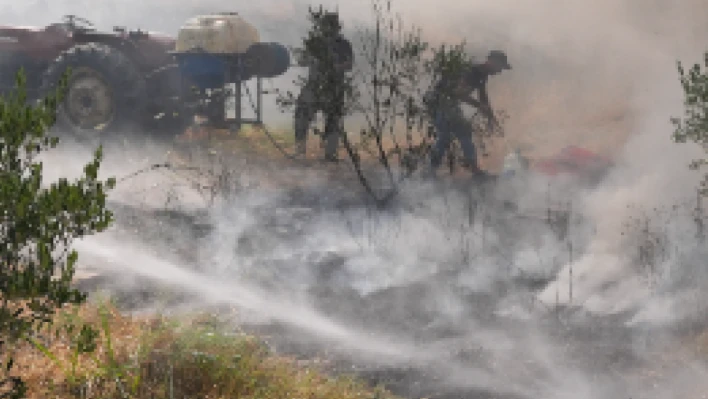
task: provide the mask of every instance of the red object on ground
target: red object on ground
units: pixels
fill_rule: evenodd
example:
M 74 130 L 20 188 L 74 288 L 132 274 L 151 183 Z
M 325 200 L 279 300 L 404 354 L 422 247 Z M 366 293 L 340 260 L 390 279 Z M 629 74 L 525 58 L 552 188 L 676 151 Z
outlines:
M 561 150 L 557 155 L 534 162 L 532 169 L 547 175 L 555 176 L 561 174 L 586 175 L 594 176 L 605 172 L 612 164 L 610 160 L 587 149 L 574 146 L 569 146 Z

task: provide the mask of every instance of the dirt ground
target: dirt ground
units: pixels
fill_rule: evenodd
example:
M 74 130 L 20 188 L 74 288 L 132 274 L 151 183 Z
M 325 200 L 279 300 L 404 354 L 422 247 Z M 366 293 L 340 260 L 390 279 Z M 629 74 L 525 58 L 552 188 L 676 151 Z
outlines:
M 201 136 L 188 133 L 177 141 L 173 161 L 193 165 L 203 161 L 196 153 L 214 152 L 245 173 L 256 173 L 259 191 L 277 191 L 281 197 L 276 213 L 270 204 L 248 210 L 254 223 L 237 237 L 236 256 L 255 259 L 259 266 L 250 276 L 279 294 L 294 293 L 306 296 L 322 315 L 346 319 L 353 326 L 365 326 L 372 332 L 399 332 L 402 337 L 413 336 L 422 347 L 428 345 L 439 357 L 403 366 L 399 363 L 359 358 L 337 344 L 303 333 L 299 328 L 280 322 L 255 322 L 236 313 L 233 320 L 243 329 L 263 338 L 277 352 L 294 356 L 304 362 L 326 359 L 327 369 L 334 373 L 354 371 L 373 384 L 381 383 L 403 397 L 449 399 L 458 397 L 520 399 L 536 397 L 533 393 L 514 394 L 480 386 L 454 387 L 441 382 L 458 366 L 469 369 L 470 373 L 491 369 L 493 375 L 521 381 L 531 380 L 530 386 L 543 385 L 548 366 L 534 363 L 532 344 L 523 332 L 532 329 L 555 342 L 552 351 L 570 366 L 589 376 L 600 374 L 613 380 L 613 386 L 619 391 L 633 392 L 645 383 L 668 388 L 678 365 L 691 363 L 705 341 L 704 325 L 681 331 L 683 351 L 667 349 L 662 341 L 639 357 L 636 351 L 637 331 L 624 325 L 621 317 L 596 317 L 579 314 L 570 309 L 556 313 L 535 309 L 533 314 L 546 314 L 532 322 L 499 316 L 496 307 L 513 297 L 529 295 L 545 283 L 543 278 L 522 276 L 498 282 L 490 291 L 481 294 L 459 287 L 464 270 L 454 267 L 440 271 L 417 283 L 405 284 L 363 295 L 340 284 L 349 277 L 345 269 L 346 255 L 324 249 L 315 249 L 303 259 L 288 255 L 288 259 L 278 259 L 274 247 L 300 248 L 316 226 L 312 219 L 336 209 L 362 209 L 363 192 L 349 163 L 329 164 L 317 160 L 317 142 L 312 145 L 311 158 L 302 163 L 285 158 L 257 131 L 245 130 L 236 134 L 219 131 Z M 200 221 L 200 215 L 125 207 L 116 209 L 118 223 L 149 246 L 180 249 L 177 256 L 189 264 L 198 264 L 200 248 L 213 238 L 214 222 Z M 194 302 L 199 298 L 153 281 L 128 279 L 121 285 L 125 276 L 97 273 L 83 276 L 82 285 L 91 292 L 99 288 L 111 290 L 125 312 L 149 311 L 154 302 L 162 302 L 179 314 L 180 304 Z M 450 292 L 470 306 L 457 319 L 479 324 L 520 345 L 529 345 L 528 350 L 520 352 L 512 359 L 494 358 L 500 355 L 475 343 L 477 332 L 467 326 L 460 326 L 430 309 L 440 292 Z M 294 268 L 310 269 L 316 277 L 304 292 L 297 293 L 285 265 L 292 263 Z M 288 136 L 281 133 L 278 137 L 288 151 Z M 208 311 L 221 312 L 218 308 L 204 307 Z M 314 177 L 313 183 L 305 182 L 308 177 Z
M 504 157 L 517 148 L 531 162 L 554 155 L 567 146 L 576 146 L 585 148 L 609 159 L 613 159 L 631 136 L 637 132 L 636 120 L 639 116 L 632 108 L 628 95 L 617 88 L 613 101 L 609 102 L 578 98 L 571 100 L 567 97 L 568 87 L 563 85 L 544 87 L 538 92 L 536 101 L 530 102 L 520 100 L 515 95 L 513 86 L 510 82 L 494 88 L 495 107 L 507 114 L 502 134 L 486 139 L 476 139 L 480 166 L 491 173 L 498 173 L 501 169 Z M 223 150 L 244 151 L 270 163 L 294 164 L 266 137 L 262 130 L 245 126 L 240 132 L 199 128 L 190 129 L 178 137 L 176 142 L 186 144 L 217 142 Z M 308 143 L 308 161 L 300 165 L 310 168 L 319 163 L 318 169 L 328 169 L 325 164 L 317 162 L 323 153 L 320 139 L 311 133 Z M 294 154 L 294 137 L 290 128 L 269 128 L 273 137 L 287 153 Z M 386 133 L 383 138 L 383 146 L 387 151 L 394 147 L 393 136 L 403 146 L 405 139 L 405 133 L 402 128 L 395 128 L 393 135 Z M 377 164 L 375 146 L 370 146 L 371 152 L 361 151 L 359 155 L 373 166 Z M 352 121 L 345 126 L 350 132 L 350 140 L 357 142 L 357 134 L 351 134 L 360 128 L 360 121 Z M 339 148 L 340 159 L 347 160 L 348 156 L 344 148 Z M 422 136 L 420 132 L 413 132 L 414 141 L 418 142 Z

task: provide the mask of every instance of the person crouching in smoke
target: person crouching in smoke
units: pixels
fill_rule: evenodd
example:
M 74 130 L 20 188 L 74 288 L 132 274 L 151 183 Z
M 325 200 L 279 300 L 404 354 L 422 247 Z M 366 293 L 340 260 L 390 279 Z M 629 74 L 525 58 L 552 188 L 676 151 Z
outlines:
M 454 135 L 458 140 L 462 148 L 466 166 L 474 175 L 487 176 L 479 167 L 475 146 L 472 140 L 473 129 L 471 123 L 464 117 L 461 107 L 461 102 L 465 102 L 477 108 L 488 120 L 488 129 L 493 130 L 499 124 L 494 115 L 489 100 L 486 86 L 489 77 L 511 69 L 504 51 L 493 50 L 489 54 L 486 61 L 480 64 L 470 64 L 457 68 L 441 67 L 439 72 L 439 79 L 426 96 L 427 113 L 431 119 L 437 135 L 437 140 L 431 151 L 431 163 L 430 174 L 434 175 L 451 143 Z M 476 90 L 478 94 L 478 100 L 471 96 Z

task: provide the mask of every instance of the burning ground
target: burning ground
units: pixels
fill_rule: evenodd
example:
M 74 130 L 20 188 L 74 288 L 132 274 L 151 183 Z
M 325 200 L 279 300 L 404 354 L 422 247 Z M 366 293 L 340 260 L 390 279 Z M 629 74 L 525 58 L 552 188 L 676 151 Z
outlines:
M 699 177 L 686 166 L 700 152 L 670 143 L 669 116 L 680 114 L 681 97 L 674 64 L 677 59 L 692 59 L 704 49 L 694 40 L 696 28 L 706 25 L 704 3 L 685 1 L 668 11 L 628 1 L 567 2 L 562 8 L 553 2 L 436 2 L 434 11 L 421 2 L 409 2 L 404 11 L 434 37 L 459 41 L 459 31 L 472 38 L 475 51 L 501 46 L 510 54 L 515 71 L 492 81 L 492 101 L 511 115 L 506 139 L 492 145 L 498 151 L 485 162 L 494 170 L 506 148 L 521 147 L 531 156 L 545 156 L 574 143 L 611 155 L 617 164 L 597 187 L 585 187 L 536 175 L 483 188 L 464 180 L 408 181 L 391 207 L 381 211 L 369 204 L 348 165 L 325 167 L 313 162 L 304 167 L 246 145 L 245 138 L 221 141 L 203 151 L 136 145 L 108 151 L 104 173 L 120 177 L 163 160 L 213 171 L 212 177 L 181 168 L 152 170 L 122 181 L 110 199 L 118 221 L 110 232 L 80 242 L 82 288 L 110 293 L 124 312 L 144 316 L 209 311 L 222 318 L 224 331 L 247 330 L 266 340 L 277 353 L 324 361 L 329 372 L 355 372 L 406 397 L 460 398 L 702 398 L 706 391 L 705 313 L 706 247 L 699 222 L 704 220 L 695 193 Z M 49 179 L 81 170 L 69 160 L 88 159 L 88 154 L 67 145 L 50 158 Z M 369 7 L 351 1 L 339 9 L 354 19 L 366 16 Z M 265 22 L 290 18 L 300 3 L 285 15 L 260 13 Z M 191 14 L 194 6 L 181 4 L 175 14 Z M 275 30 L 269 32 L 275 40 L 288 34 Z M 106 12 L 90 10 L 107 23 Z M 161 30 L 175 28 L 164 19 Z M 557 216 L 570 215 L 565 225 Z
M 323 360 L 331 373 L 355 372 L 373 382 L 380 382 L 403 397 L 598 397 L 664 397 L 680 388 L 673 383 L 688 378 L 697 385 L 680 384 L 686 397 L 702 391 L 703 360 L 688 344 L 705 329 L 702 291 L 705 246 L 692 219 L 693 198 L 661 214 L 660 204 L 638 223 L 642 211 L 627 200 L 620 215 L 593 214 L 605 187 L 550 186 L 545 178 L 535 175 L 524 181 L 507 180 L 496 187 L 476 187 L 463 180 L 432 182 L 415 180 L 407 184 L 398 200 L 383 212 L 368 204 L 347 165 L 299 167 L 282 160 L 260 158 L 235 144 L 230 154 L 177 150 L 169 155 L 142 154 L 136 149 L 112 159 L 131 160 L 135 169 L 168 159 L 196 164 L 217 174 L 230 171 L 231 186 L 221 186 L 213 203 L 209 190 L 194 190 L 197 181 L 204 187 L 215 180 L 189 171 L 166 170 L 143 173 L 125 181 L 113 195 L 117 222 L 113 231 L 77 244 L 85 270 L 96 275 L 79 283 L 92 291 L 108 290 L 123 310 L 137 315 L 162 314 L 183 315 L 205 310 L 221 317 L 227 330 L 243 329 L 264 338 L 276 353 Z M 547 221 L 548 209 L 560 211 L 573 201 L 567 236 L 559 235 L 560 224 Z M 653 257 L 637 257 L 655 243 Z M 604 246 L 621 236 L 624 241 L 615 247 Z M 654 237 L 661 235 L 663 240 L 663 253 Z M 107 174 L 113 166 L 110 156 L 106 161 Z M 223 142 L 214 148 L 231 148 Z

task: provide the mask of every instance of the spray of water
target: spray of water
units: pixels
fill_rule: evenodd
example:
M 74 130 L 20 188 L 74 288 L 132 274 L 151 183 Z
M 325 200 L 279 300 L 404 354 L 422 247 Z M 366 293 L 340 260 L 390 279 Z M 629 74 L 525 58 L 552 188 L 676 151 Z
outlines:
M 553 186 L 552 199 L 573 199 L 576 222 L 569 239 L 559 239 L 542 220 L 548 202 L 548 181 L 538 176 L 525 185 L 505 184 L 496 194 L 511 197 L 526 217 L 516 217 L 466 188 L 431 186 L 416 181 L 404 190 L 401 207 L 381 216 L 362 205 L 339 209 L 327 200 L 338 193 L 313 192 L 319 202 L 307 205 L 303 217 L 296 215 L 287 190 L 250 189 L 207 211 L 211 233 L 201 239 L 182 234 L 199 249 L 189 261 L 165 253 L 168 243 L 148 248 L 113 232 L 77 243 L 85 264 L 166 282 L 197 295 L 194 303 L 228 303 L 291 326 L 297 333 L 325 341 L 346 356 L 370 364 L 420 369 L 432 375 L 420 388 L 408 387 L 407 393 L 488 391 L 513 397 L 583 398 L 630 397 L 665 398 L 705 391 L 705 368 L 687 358 L 679 366 L 665 368 L 666 382 L 650 389 L 615 358 L 628 358 L 649 369 L 660 362 L 640 339 L 657 331 L 678 334 L 681 323 L 701 321 L 701 284 L 705 284 L 705 246 L 692 238 L 692 217 L 681 208 L 665 221 L 654 216 L 651 232 L 660 234 L 672 249 L 649 263 L 636 259 L 646 235 L 629 232 L 625 222 L 637 214 L 636 205 L 650 211 L 692 201 L 698 177 L 685 166 L 697 153 L 692 148 L 670 145 L 668 118 L 680 113 L 681 98 L 675 70 L 676 59 L 693 60 L 704 50 L 695 33 L 708 23 L 703 2 L 686 0 L 668 10 L 632 0 L 583 2 L 525 1 L 440 1 L 432 3 L 415 0 L 396 5 L 433 40 L 468 40 L 475 52 L 482 55 L 490 48 L 504 48 L 515 70 L 491 81 L 492 103 L 509 111 L 508 144 L 526 146 L 530 155 L 545 155 L 569 144 L 579 144 L 613 155 L 618 165 L 595 190 Z M 78 10 L 104 28 L 124 24 L 173 33 L 186 18 L 196 13 L 223 9 L 225 3 L 216 0 L 199 2 L 139 2 L 119 9 L 107 4 L 60 1 L 3 4 L 5 24 L 44 24 Z M 203 207 L 202 197 L 173 174 L 155 172 L 131 180 L 114 193 L 113 202 L 155 209 L 165 202 L 167 187 L 179 187 L 179 206 Z M 268 39 L 291 44 L 303 33 L 306 2 L 268 2 L 238 10 L 264 29 Z M 104 174 L 122 176 L 165 157 L 163 148 L 108 153 Z M 79 153 L 71 147 L 47 158 L 49 178 L 80 172 Z M 368 19 L 369 2 L 340 2 L 339 8 L 346 24 Z M 308 173 L 280 168 L 281 179 L 300 182 L 304 190 L 315 186 Z M 154 227 L 149 242 L 180 233 Z M 268 119 L 289 122 L 289 114 L 280 120 L 272 107 Z M 242 169 L 243 175 L 255 180 L 263 177 Z M 289 84 L 290 74 L 273 84 Z M 163 15 L 147 21 L 143 15 Z

